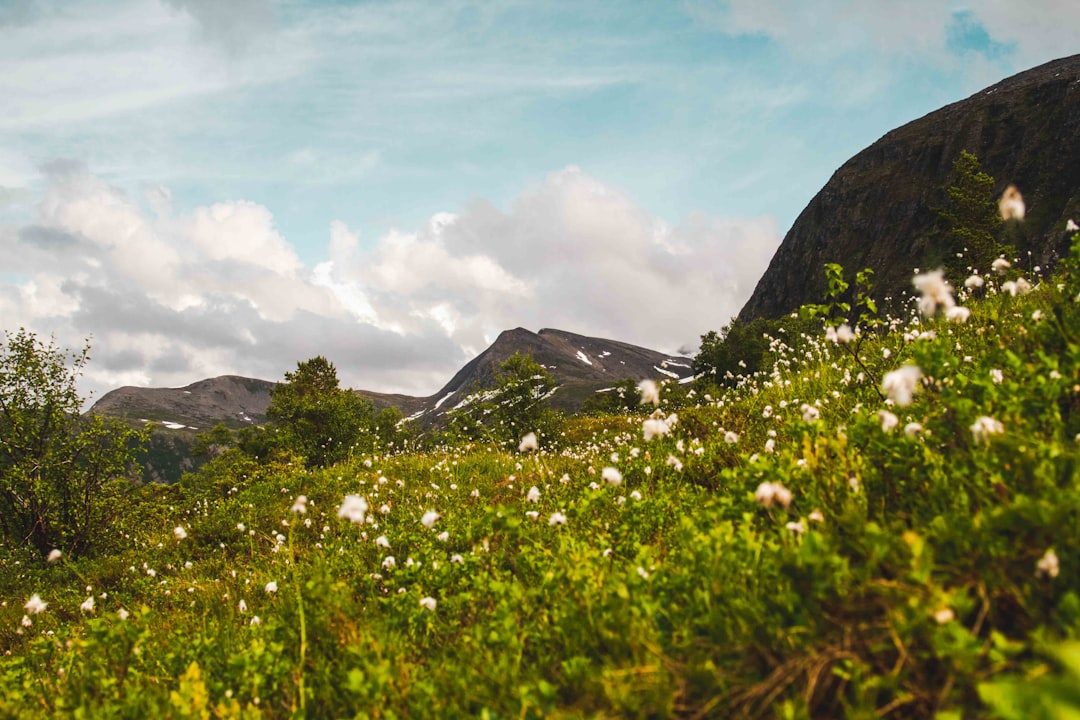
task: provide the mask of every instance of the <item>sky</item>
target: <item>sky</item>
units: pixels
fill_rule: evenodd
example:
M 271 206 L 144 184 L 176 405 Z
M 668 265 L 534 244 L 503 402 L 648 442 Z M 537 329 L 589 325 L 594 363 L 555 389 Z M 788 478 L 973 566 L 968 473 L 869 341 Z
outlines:
M 842 163 L 890 130 L 1022 70 L 1077 52 L 1080 4 L 1072 0 L 908 0 L 664 0 L 298 2 L 285 0 L 0 0 L 0 330 L 26 328 L 74 349 L 89 339 L 92 358 L 79 387 L 92 398 L 121 385 L 175 387 L 224 373 L 278 380 L 301 361 L 320 354 L 333 361 L 344 386 L 429 396 L 506 329 L 548 327 L 629 342 L 666 352 L 692 351 L 703 333 L 721 328 L 742 306 L 799 212 Z

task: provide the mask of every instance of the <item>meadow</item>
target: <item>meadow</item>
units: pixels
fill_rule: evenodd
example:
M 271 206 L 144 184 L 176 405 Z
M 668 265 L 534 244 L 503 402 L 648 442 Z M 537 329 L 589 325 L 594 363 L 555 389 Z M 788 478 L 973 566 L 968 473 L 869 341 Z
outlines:
M 0 548 L 0 715 L 7 717 L 482 717 L 1066 718 L 1080 713 L 1080 234 L 1053 276 L 1001 261 L 953 289 L 931 273 L 918 275 L 915 295 L 899 317 L 879 317 L 865 306 L 853 330 L 822 306 L 816 332 L 769 338 L 770 368 L 694 392 L 687 406 L 670 406 L 662 384 L 636 414 L 567 419 L 557 433 L 523 438 L 519 448 L 466 442 L 406 452 L 387 447 L 323 469 L 307 469 L 299 457 L 260 462 L 229 452 L 174 486 L 140 486 L 121 498 L 106 550 L 86 558 L 46 557 L 25 547 Z

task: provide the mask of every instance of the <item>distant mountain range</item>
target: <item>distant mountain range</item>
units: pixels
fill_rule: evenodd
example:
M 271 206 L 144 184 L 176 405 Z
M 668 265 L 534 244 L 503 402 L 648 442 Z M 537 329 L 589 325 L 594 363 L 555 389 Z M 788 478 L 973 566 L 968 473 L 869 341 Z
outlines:
M 868 266 L 874 270 L 879 298 L 911 291 L 912 270 L 941 257 L 941 247 L 934 245 L 943 230 L 934 209 L 945 205 L 944 187 L 950 184 L 953 163 L 965 149 L 979 158 L 983 170 L 996 179 L 998 195 L 1011 183 L 1019 188 L 1027 202 L 1027 217 L 1011 239 L 1024 256 L 1025 266 L 1041 265 L 1046 270 L 1068 248 L 1064 226 L 1070 217 L 1080 223 L 1080 54 L 1020 73 L 892 131 L 845 163 L 810 202 L 792 226 L 739 316 L 743 320 L 782 315 L 823 297 L 825 287 L 824 264 L 838 262 L 850 273 Z
M 438 425 L 448 411 L 459 405 L 469 393 L 493 386 L 497 367 L 515 353 L 528 354 L 551 373 L 559 386 L 550 401 L 555 408 L 570 412 L 577 411 L 589 396 L 621 380 L 666 377 L 681 381 L 692 380 L 692 363 L 687 357 L 668 355 L 619 341 L 589 337 L 554 329 L 544 329 L 536 333 L 520 328 L 502 332 L 491 346 L 459 370 L 440 391 L 428 398 L 355 390 L 379 408 L 395 406 L 406 416 L 426 426 Z M 233 428 L 265 422 L 273 382 L 236 376 L 222 376 L 199 381 L 181 388 L 153 388 L 123 387 L 105 394 L 91 407 L 91 412 L 125 419 L 135 423 L 154 422 L 166 431 L 204 431 L 221 421 Z

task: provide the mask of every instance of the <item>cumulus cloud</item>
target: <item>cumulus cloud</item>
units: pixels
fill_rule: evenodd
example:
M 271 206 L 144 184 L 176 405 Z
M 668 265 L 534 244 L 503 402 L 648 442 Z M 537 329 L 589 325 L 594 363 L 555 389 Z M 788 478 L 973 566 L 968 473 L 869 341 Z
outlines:
M 667 351 L 692 343 L 704 332 L 722 325 L 742 307 L 779 243 L 779 230 L 771 218 L 723 220 L 696 213 L 675 226 L 653 217 L 617 190 L 603 185 L 574 166 L 549 175 L 542 184 L 520 196 L 506 212 L 479 198 L 457 215 L 438 214 L 418 233 L 389 232 L 370 250 L 335 255 L 330 274 L 340 286 L 362 287 L 376 314 L 406 330 L 433 319 L 463 348 L 480 351 L 502 329 L 520 325 L 531 328 L 552 327 L 622 340 Z
M 23 325 L 72 347 L 93 336 L 93 360 L 86 378 L 86 388 L 98 393 L 123 384 L 176 386 L 227 372 L 277 380 L 298 361 L 322 353 L 335 363 L 346 385 L 427 396 L 504 329 L 552 327 L 623 340 L 671 352 L 726 322 L 748 296 L 780 240 L 771 219 L 724 220 L 696 214 L 673 226 L 650 215 L 624 195 L 571 166 L 550 175 L 503 210 L 478 198 L 455 214 L 437 213 L 416 231 L 391 230 L 367 244 L 340 220 L 329 224 L 326 261 L 309 268 L 275 227 L 271 209 L 248 201 L 224 202 L 177 213 L 165 188 L 151 187 L 137 197 L 111 185 L 78 163 L 53 163 L 42 168 L 47 184 L 31 224 L 0 227 L 0 251 L 12 261 L 0 286 L 0 310 L 8 330 Z

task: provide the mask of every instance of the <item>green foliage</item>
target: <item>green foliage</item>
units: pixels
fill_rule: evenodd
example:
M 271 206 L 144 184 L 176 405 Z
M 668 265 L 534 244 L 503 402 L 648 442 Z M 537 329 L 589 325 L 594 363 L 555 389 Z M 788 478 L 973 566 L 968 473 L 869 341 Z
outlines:
M 779 332 L 757 372 L 739 368 L 729 386 L 677 414 L 651 418 L 651 409 L 568 421 L 558 447 L 543 442 L 535 454 L 468 440 L 417 450 L 361 452 L 330 468 L 312 468 L 281 452 L 265 462 L 227 451 L 178 486 L 138 488 L 112 528 L 125 541 L 106 556 L 47 565 L 21 547 L 0 548 L 0 705 L 0 716 L 177 717 L 523 717 L 1054 718 L 1075 716 L 1080 591 L 1080 236 L 1056 278 L 1014 297 L 992 276 L 977 300 L 957 293 L 972 315 L 963 323 L 904 315 L 843 344 L 825 340 L 818 317 L 798 332 Z M 909 403 L 882 398 L 879 377 L 909 364 L 922 369 Z M 338 516 L 346 494 L 365 497 L 369 512 L 352 520 Z M 22 606 L 33 593 L 50 605 L 37 615 Z M 474 401 L 501 410 L 495 391 Z
M 375 412 L 372 403 L 352 391 L 340 388 L 335 366 L 321 355 L 306 361 L 299 362 L 295 371 L 285 374 L 284 381 L 271 388 L 267 416 L 276 431 L 273 442 L 275 447 L 286 448 L 303 456 L 310 466 L 323 467 L 346 459 L 351 453 L 371 448 L 374 443 Z
M 780 319 L 755 318 L 747 323 L 735 317 L 719 332 L 711 331 L 702 336 L 699 352 L 694 359 L 694 373 L 700 377 L 698 386 L 706 389 L 712 386 L 734 386 L 738 377 L 751 375 L 769 367 L 775 355 L 772 345 L 774 339 L 782 338 L 789 342 L 794 343 L 807 324 L 797 318 L 788 317 Z
M 945 226 L 942 257 L 927 259 L 936 264 L 944 264 L 951 281 L 959 283 L 969 274 L 968 267 L 987 271 L 994 259 L 1003 253 L 1011 255 L 1013 250 L 999 242 L 1003 225 L 995 198 L 995 179 L 981 169 L 981 164 L 974 154 L 964 151 L 954 160 L 951 184 L 944 189 L 946 200 L 945 206 L 936 212 Z
M 33 333 L 21 328 L 15 335 L 5 332 L 4 344 L 0 350 L 0 524 L 7 544 L 29 543 L 43 554 L 57 547 L 74 554 L 88 552 L 107 523 L 111 512 L 107 499 L 118 489 L 110 486 L 115 482 L 126 483 L 133 473 L 132 461 L 149 432 L 139 432 L 95 415 L 83 416 L 76 383 L 89 358 L 89 345 L 69 356 L 51 341 L 45 343 Z
M 561 421 L 559 416 L 549 407 L 547 400 L 557 387 L 552 375 L 528 354 L 515 353 L 497 367 L 495 374 L 495 387 L 489 390 L 477 390 L 470 395 L 464 406 L 449 413 L 449 427 L 452 435 L 465 439 L 491 441 L 515 446 L 524 435 L 531 432 L 541 437 L 553 438 Z

